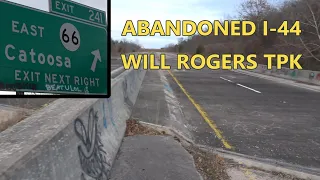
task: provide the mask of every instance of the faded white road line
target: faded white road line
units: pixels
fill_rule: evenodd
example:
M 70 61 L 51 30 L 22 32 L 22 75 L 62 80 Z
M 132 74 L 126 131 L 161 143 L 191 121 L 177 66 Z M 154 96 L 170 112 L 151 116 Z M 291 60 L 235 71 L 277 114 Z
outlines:
M 242 87 L 248 89 L 257 93 L 261 93 L 261 92 L 251 88 L 238 83 L 237 84 L 237 85 Z
M 267 80 L 275 82 L 281 84 L 290 85 L 296 87 L 306 89 L 315 92 L 320 92 L 320 89 L 315 85 L 309 85 L 295 82 L 295 81 L 287 79 L 285 79 L 277 77 L 270 76 L 263 74 L 261 74 L 253 72 L 248 72 L 241 70 L 231 70 L 231 71 L 242 74 L 253 77 L 257 77 L 258 78 Z
M 230 80 L 222 77 L 219 77 L 224 80 L 232 83 L 233 81 Z
M 235 85 L 237 85 L 244 88 L 248 89 L 257 93 L 261 93 L 261 92 L 251 88 L 238 83 Z M 234 82 L 230 80 L 222 77 L 219 78 L 222 79 L 231 83 L 232 83 Z

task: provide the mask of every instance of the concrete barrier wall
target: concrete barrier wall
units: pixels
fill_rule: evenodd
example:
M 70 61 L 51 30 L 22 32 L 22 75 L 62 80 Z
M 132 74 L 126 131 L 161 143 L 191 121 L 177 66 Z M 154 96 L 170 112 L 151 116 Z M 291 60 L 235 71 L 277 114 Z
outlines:
M 297 69 L 292 70 L 288 68 L 283 68 L 279 70 L 278 71 L 274 65 L 271 70 L 268 70 L 266 65 L 259 64 L 256 70 L 250 70 L 250 71 L 262 74 L 264 74 L 279 77 L 287 79 L 289 79 L 304 82 L 313 84 L 318 85 L 320 85 L 320 71 L 301 70 L 297 70 Z
M 27 118 L 23 121 L 2 132 L 0 138 L 0 179 L 20 180 L 27 179 L 56 180 L 73 179 L 78 180 L 101 179 L 107 179 L 110 170 L 124 135 L 126 125 L 126 121 L 130 116 L 132 107 L 135 102 L 146 72 L 145 70 L 129 70 L 112 80 L 112 94 L 110 99 L 58 99 L 46 108 Z

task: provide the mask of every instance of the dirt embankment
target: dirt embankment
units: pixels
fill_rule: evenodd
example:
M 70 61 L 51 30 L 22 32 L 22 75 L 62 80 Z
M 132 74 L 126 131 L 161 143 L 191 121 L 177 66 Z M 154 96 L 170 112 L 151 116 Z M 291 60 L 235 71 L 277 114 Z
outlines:
M 36 111 L 40 109 L 45 107 L 58 98 L 0 98 L 0 132 L 1 132 L 14 125 L 18 123 L 34 113 Z

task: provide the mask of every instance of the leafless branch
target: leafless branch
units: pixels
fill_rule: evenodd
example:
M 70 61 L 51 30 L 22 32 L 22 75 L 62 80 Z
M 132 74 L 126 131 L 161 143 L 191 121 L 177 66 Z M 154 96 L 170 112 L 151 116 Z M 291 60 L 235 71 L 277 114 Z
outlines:
M 300 36 L 299 38 L 300 40 L 303 45 L 310 55 L 316 60 L 320 62 L 320 59 L 314 55 L 310 49 L 308 48 Z

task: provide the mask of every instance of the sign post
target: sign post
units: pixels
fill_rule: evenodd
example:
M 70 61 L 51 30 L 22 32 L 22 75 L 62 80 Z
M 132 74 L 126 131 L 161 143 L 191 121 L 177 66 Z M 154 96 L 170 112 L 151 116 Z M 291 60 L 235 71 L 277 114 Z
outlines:
M 108 85 L 110 77 L 107 71 L 107 35 L 106 28 L 100 26 L 63 17 L 43 11 L 27 7 L 10 2 L 0 0 L 0 21 L 1 25 L 0 32 L 0 89 L 5 90 L 17 90 L 27 92 L 45 92 L 63 94 L 86 94 L 105 95 L 109 96 L 110 90 Z
M 95 24 L 99 25 L 106 26 L 106 13 L 103 11 L 90 7 L 68 0 L 49 0 L 49 9 L 52 13 L 69 17 Z

